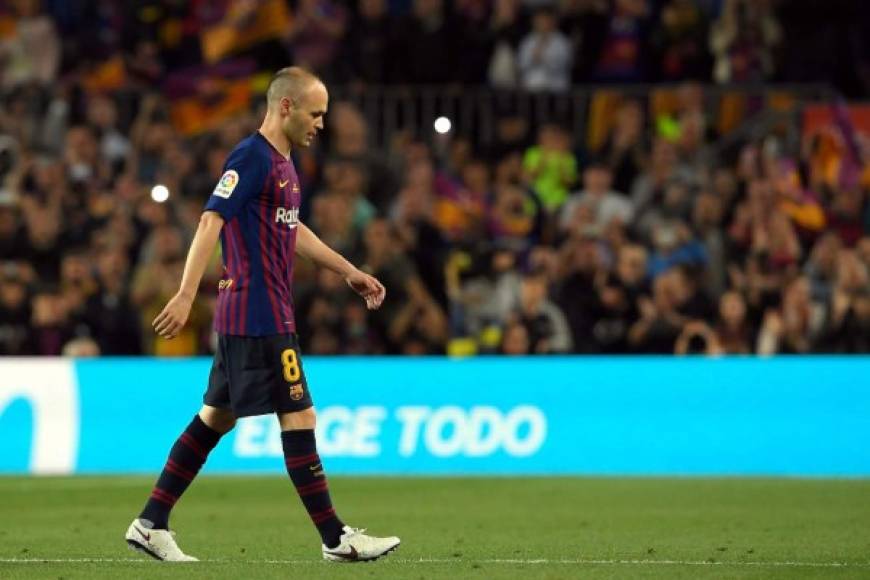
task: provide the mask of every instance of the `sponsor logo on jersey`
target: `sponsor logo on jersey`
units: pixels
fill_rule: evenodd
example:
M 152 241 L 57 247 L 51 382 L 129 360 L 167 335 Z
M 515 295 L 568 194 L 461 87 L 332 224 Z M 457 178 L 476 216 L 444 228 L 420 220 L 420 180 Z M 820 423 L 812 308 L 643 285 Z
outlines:
M 223 290 L 228 289 L 233 285 L 234 280 L 232 279 L 223 279 L 219 281 L 218 285 L 218 289 L 219 291 Z
M 284 188 L 289 182 L 289 178 L 288 180 L 280 181 L 279 182 L 279 186 L 280 188 Z
M 289 387 L 290 398 L 295 401 L 299 401 L 303 398 L 304 392 L 303 386 L 300 384 L 294 384 Z
M 239 181 L 239 174 L 234 170 L 228 170 L 221 177 L 212 195 L 227 199 L 231 196 Z
M 289 208 L 277 207 L 276 209 L 275 220 L 276 223 L 283 223 L 287 225 L 289 229 L 297 228 L 298 222 L 299 208 Z

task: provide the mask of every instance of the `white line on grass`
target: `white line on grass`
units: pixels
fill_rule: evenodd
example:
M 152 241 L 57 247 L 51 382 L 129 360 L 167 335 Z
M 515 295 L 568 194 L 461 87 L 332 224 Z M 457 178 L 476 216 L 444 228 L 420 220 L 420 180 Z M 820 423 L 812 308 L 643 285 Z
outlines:
M 411 559 L 391 558 L 385 561 L 397 564 L 443 564 L 450 563 L 483 564 L 538 565 L 585 565 L 636 566 L 721 566 L 754 567 L 797 567 L 820 568 L 870 568 L 870 563 L 776 561 L 698 561 L 635 559 L 483 559 L 467 560 L 459 558 L 429 558 Z M 153 560 L 126 558 L 0 558 L 0 563 L 19 564 L 112 563 L 137 564 L 152 564 Z M 322 564 L 322 560 L 299 560 L 279 559 L 248 560 L 209 559 L 199 561 L 203 563 L 228 564 L 233 563 L 285 565 Z

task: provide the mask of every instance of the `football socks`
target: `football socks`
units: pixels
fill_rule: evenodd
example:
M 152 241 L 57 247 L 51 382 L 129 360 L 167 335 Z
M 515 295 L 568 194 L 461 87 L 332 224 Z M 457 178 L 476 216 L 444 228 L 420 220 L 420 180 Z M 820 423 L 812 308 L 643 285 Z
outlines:
M 343 525 L 336 515 L 329 494 L 327 480 L 319 457 L 317 453 L 314 429 L 283 431 L 281 435 L 287 471 L 312 521 L 317 528 L 322 538 L 323 544 L 330 548 L 339 546 Z
M 172 447 L 166 464 L 139 518 L 152 522 L 153 529 L 168 529 L 168 520 L 172 508 L 198 473 L 211 450 L 216 446 L 222 435 L 209 427 L 196 415 L 183 433 Z

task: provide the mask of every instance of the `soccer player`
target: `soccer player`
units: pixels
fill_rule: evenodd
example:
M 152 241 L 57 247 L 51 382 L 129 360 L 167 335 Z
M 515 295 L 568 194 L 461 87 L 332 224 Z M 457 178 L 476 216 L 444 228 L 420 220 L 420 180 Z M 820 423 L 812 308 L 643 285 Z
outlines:
M 377 538 L 342 523 L 332 505 L 324 470 L 315 448 L 315 413 L 300 358 L 291 295 L 294 253 L 341 274 L 370 310 L 379 308 L 386 294 L 379 280 L 361 271 L 327 246 L 297 218 L 301 199 L 300 184 L 289 154 L 294 147 L 308 147 L 323 125 L 328 103 L 327 89 L 317 77 L 299 67 L 289 67 L 274 74 L 267 91 L 267 113 L 258 132 L 241 141 L 230 154 L 221 177 L 205 206 L 187 258 L 179 290 L 152 323 L 157 334 L 167 339 L 175 338 L 186 322 L 207 263 L 220 236 L 225 271 L 219 284 L 214 323 L 219 339 L 202 408 L 171 448 L 168 460 L 141 514 L 130 524 L 125 537 L 131 547 L 164 561 L 196 561 L 181 551 L 169 529 L 169 514 L 223 435 L 231 430 L 239 417 L 276 413 L 280 425 L 287 472 L 322 539 L 322 558 L 332 561 L 374 560 L 396 548 L 401 541 L 397 537 Z

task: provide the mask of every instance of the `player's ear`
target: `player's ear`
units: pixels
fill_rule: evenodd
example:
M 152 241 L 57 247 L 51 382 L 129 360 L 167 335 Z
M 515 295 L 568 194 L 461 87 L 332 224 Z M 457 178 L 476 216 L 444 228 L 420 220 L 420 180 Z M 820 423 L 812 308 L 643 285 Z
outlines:
M 285 96 L 279 101 L 280 107 L 281 112 L 287 113 L 294 108 L 295 108 L 295 104 L 291 98 Z

